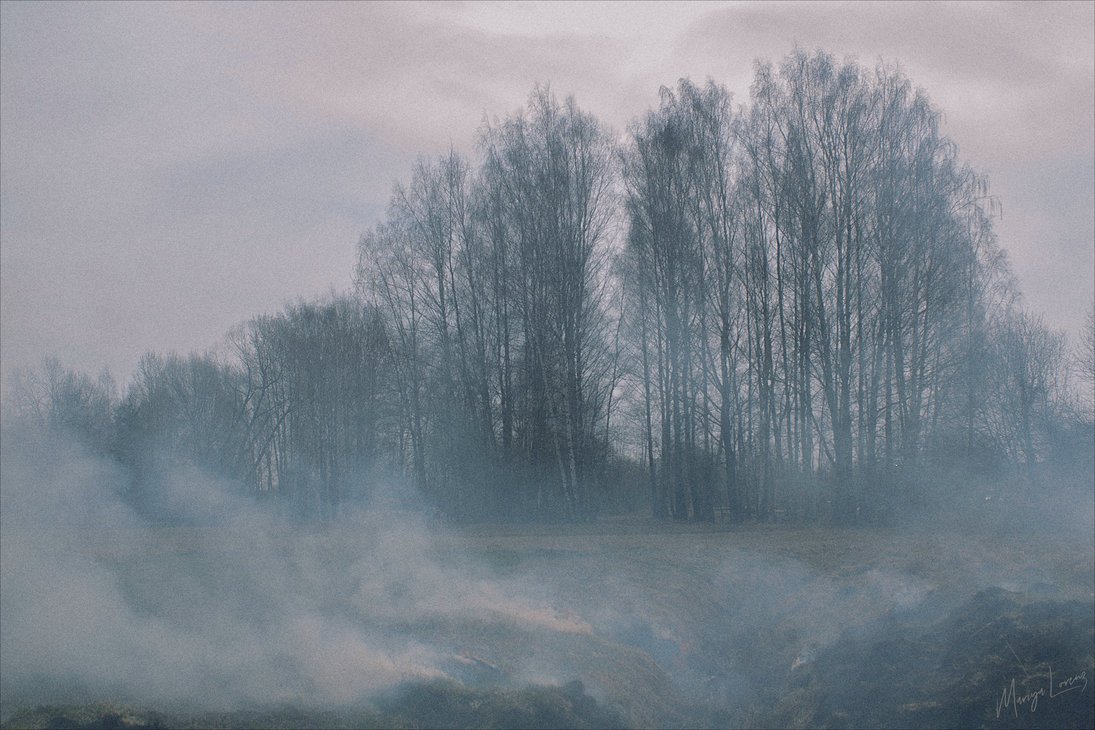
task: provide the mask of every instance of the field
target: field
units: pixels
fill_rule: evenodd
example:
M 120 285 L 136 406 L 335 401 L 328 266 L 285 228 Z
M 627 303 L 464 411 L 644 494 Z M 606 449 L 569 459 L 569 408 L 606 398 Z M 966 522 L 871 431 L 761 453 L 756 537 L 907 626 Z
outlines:
M 917 527 L 832 529 L 784 525 L 666 525 L 635 518 L 588 525 L 442 527 L 407 515 L 364 515 L 325 529 L 254 523 L 197 527 L 40 530 L 4 529 L 4 643 L 2 693 L 5 727 L 206 726 L 376 726 L 1091 727 L 1095 662 L 1095 545 L 1083 513 L 1068 530 L 1032 531 L 1019 519 L 979 530 L 931 521 Z M 27 598 L 34 610 L 12 610 L 16 596 Z

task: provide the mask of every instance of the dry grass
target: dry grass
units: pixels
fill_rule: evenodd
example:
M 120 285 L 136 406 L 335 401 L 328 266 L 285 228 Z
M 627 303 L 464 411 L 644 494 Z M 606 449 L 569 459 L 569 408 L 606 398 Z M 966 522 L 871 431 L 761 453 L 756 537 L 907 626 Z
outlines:
M 485 590 L 483 608 L 384 618 L 382 629 L 434 648 L 441 656 L 470 657 L 471 675 L 454 665 L 440 668 L 456 681 L 412 683 L 365 709 L 310 710 L 289 708 L 171 716 L 171 724 L 231 727 L 502 726 L 848 726 L 893 717 L 913 726 L 947 724 L 946 708 L 960 705 L 969 718 L 995 702 L 996 675 L 1006 669 L 996 643 L 970 643 L 968 658 L 943 651 L 974 622 L 996 612 L 1012 633 L 1051 642 L 1070 635 L 1061 614 L 1095 604 L 1095 536 L 1020 533 L 927 526 L 916 529 L 832 529 L 786 525 L 675 525 L 633 519 L 574 525 L 431 527 L 423 555 L 444 573 L 472 579 Z M 231 565 L 257 548 L 246 534 L 225 527 L 61 532 L 35 543 L 59 554 L 76 552 L 124 571 L 134 592 L 151 591 L 164 573 L 191 565 Z M 893 715 L 861 714 L 870 701 L 853 693 L 842 707 L 833 684 L 848 676 L 864 692 L 879 692 L 872 679 L 854 672 L 860 655 L 870 657 L 884 677 L 902 668 L 892 657 L 918 657 L 924 691 L 894 695 L 899 708 Z M 4 727 L 152 727 L 165 716 L 103 705 L 15 713 Z M 285 529 L 267 536 L 262 549 L 324 561 L 363 555 L 375 536 Z M 1008 592 L 994 602 L 983 592 L 995 586 Z M 19 540 L 16 532 L 5 529 L 4 542 Z M 1090 653 L 1079 652 L 1070 659 L 1091 662 Z M 1050 608 L 1026 609 L 1032 600 Z

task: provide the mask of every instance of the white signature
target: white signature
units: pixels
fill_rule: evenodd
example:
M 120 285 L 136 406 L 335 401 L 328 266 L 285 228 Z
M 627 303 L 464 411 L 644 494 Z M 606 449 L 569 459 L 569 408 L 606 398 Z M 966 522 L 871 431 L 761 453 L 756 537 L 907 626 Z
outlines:
M 1044 697 L 1052 699 L 1072 691 L 1079 690 L 1082 694 L 1088 685 L 1086 670 L 1055 682 L 1051 665 L 1050 664 L 1048 688 L 1044 686 L 1017 696 L 1015 679 L 1005 686 L 996 705 L 996 717 L 1000 718 L 1001 714 L 1009 707 L 1017 718 L 1021 707 L 1027 706 L 1030 713 L 1036 712 L 1039 700 Z

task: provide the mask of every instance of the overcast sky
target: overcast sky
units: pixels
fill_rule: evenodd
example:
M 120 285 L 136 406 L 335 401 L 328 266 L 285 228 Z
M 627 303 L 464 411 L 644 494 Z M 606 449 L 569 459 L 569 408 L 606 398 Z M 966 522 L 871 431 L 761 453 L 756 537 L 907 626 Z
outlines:
M 202 351 L 215 346 L 230 327 L 285 302 L 349 288 L 356 240 L 381 214 L 394 182 L 407 179 L 416 154 L 439 154 L 450 146 L 472 153 L 476 131 L 485 115 L 502 116 L 522 106 L 534 83 L 544 80 L 617 129 L 657 101 L 657 89 L 685 76 L 722 82 L 746 102 L 754 58 L 779 60 L 797 44 L 874 64 L 878 58 L 897 62 L 946 114 L 945 132 L 958 143 L 963 158 L 988 175 L 1005 213 L 996 226 L 1031 306 L 1055 326 L 1077 332 L 1095 289 L 1095 4 L 1008 3 L 1004 4 L 585 3 L 141 4 L 3 2 L 0 20 L 0 361 L 4 376 L 51 353 L 68 365 L 94 373 L 107 365 L 123 382 L 146 350 Z

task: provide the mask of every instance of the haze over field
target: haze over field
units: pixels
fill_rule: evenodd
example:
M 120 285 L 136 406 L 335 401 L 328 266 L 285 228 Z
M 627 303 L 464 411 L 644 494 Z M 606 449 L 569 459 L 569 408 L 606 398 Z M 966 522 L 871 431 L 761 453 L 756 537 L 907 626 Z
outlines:
M 1050 664 L 1057 682 L 1091 673 L 1095 602 L 1093 513 L 1047 502 L 1020 515 L 987 511 L 980 527 L 834 531 L 803 527 L 683 528 L 631 520 L 590 525 L 451 528 L 424 520 L 411 495 L 387 493 L 382 510 L 349 510 L 321 527 L 294 525 L 266 507 L 230 497 L 208 475 L 189 469 L 163 476 L 177 494 L 176 525 L 151 524 L 126 502 L 120 471 L 76 446 L 53 440 L 35 445 L 7 437 L 3 443 L 0 561 L 0 719 L 11 727 L 44 727 L 75 720 L 154 722 L 158 710 L 171 726 L 394 726 L 743 726 L 1016 727 L 1081 727 L 1090 720 L 1091 689 L 1085 682 L 1040 703 L 998 706 L 1009 681 L 1018 680 L 1018 696 L 1045 687 Z M 27 711 L 90 702 L 111 702 L 105 709 Z M 527 687 L 564 687 L 538 697 Z
M 0 727 L 1091 727 L 1095 671 L 1095 151 L 1095 6 L 1088 4 L 41 4 L 0 2 L 2 340 L 0 437 Z

